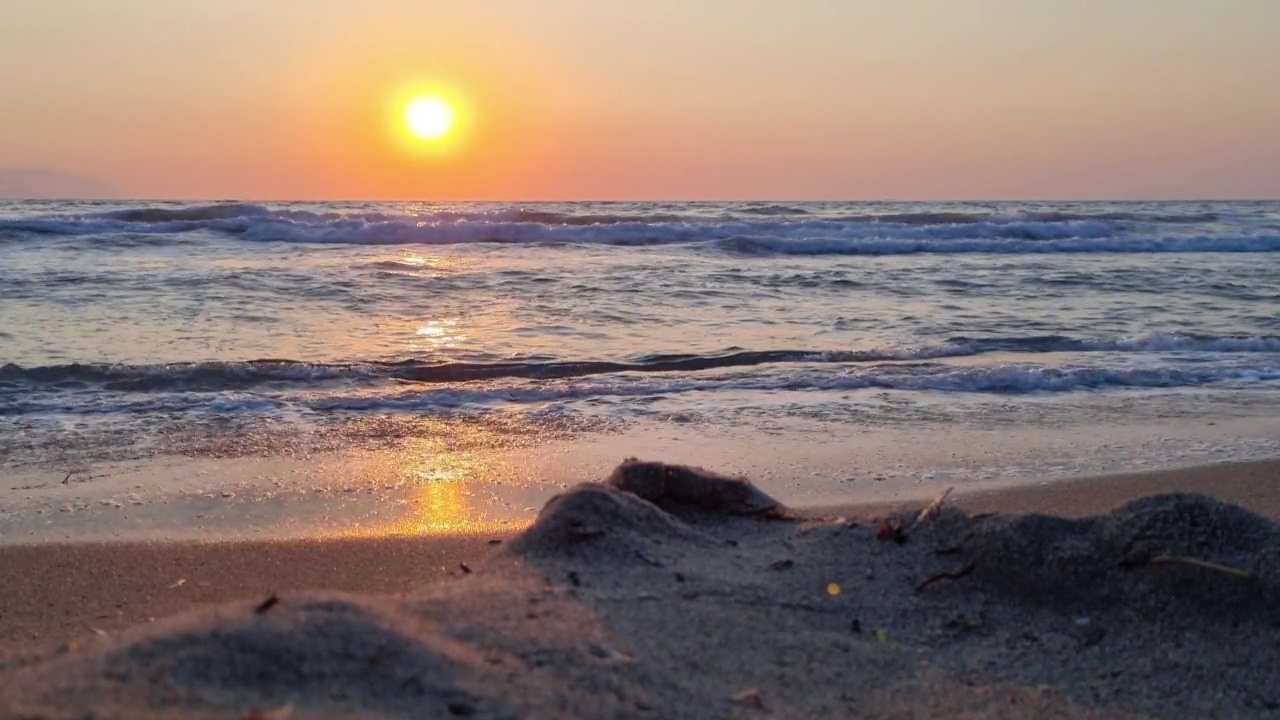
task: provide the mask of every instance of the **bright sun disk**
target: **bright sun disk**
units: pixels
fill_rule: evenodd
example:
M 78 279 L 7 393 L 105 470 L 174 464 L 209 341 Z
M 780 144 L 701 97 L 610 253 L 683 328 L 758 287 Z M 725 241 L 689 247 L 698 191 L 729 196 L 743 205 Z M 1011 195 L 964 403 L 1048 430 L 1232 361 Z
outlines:
M 412 100 L 405 106 L 404 115 L 405 126 L 410 134 L 416 138 L 428 141 L 441 140 L 450 134 L 457 122 L 457 115 L 452 105 L 446 100 L 437 96 L 421 96 Z

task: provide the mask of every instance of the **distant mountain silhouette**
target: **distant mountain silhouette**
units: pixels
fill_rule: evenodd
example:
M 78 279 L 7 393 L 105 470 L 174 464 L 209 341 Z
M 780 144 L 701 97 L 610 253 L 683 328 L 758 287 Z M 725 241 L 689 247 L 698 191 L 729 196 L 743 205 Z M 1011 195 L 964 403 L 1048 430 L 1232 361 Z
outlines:
M 30 168 L 0 168 L 0 198 L 13 199 L 99 199 L 116 198 L 120 196 L 119 190 L 110 184 L 88 177 L 46 169 Z

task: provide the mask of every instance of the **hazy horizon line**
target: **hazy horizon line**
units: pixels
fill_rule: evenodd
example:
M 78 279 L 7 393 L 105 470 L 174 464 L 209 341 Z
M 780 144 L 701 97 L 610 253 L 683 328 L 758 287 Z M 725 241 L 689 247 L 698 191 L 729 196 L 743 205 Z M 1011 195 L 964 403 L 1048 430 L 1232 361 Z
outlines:
M 732 198 L 710 199 L 648 198 L 502 199 L 498 198 L 436 199 L 426 198 L 406 199 L 343 198 L 335 197 L 313 198 L 249 197 L 91 197 L 55 196 L 10 197 L 0 196 L 0 202 L 28 202 L 159 203 L 206 203 L 210 204 L 233 203 L 478 203 L 540 204 L 573 203 L 615 204 L 664 203 L 696 204 L 769 203 L 811 204 L 826 203 L 874 204 L 909 203 L 995 204 L 1008 203 L 1257 203 L 1280 202 L 1280 196 L 1198 198 L 1162 197 L 1102 197 L 1088 198 L 1074 197 L 982 198 L 978 199 L 944 198 L 909 199 L 905 198 Z

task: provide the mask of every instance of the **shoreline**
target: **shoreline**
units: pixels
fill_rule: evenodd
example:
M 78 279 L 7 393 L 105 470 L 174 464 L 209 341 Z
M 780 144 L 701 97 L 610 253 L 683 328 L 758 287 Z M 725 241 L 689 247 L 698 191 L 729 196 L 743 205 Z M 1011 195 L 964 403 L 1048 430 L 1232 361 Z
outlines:
M 463 574 L 501 549 L 526 526 L 518 525 L 482 534 L 402 535 L 265 539 L 150 540 L 48 542 L 0 546 L 0 578 L 23 578 L 0 589 L 0 653 L 102 631 L 112 632 L 205 605 L 295 591 L 324 590 L 400 596 L 429 583 Z M 1168 492 L 1195 492 L 1238 505 L 1274 520 L 1280 520 L 1280 460 L 1217 463 L 1185 468 L 1063 479 L 1035 486 L 1018 485 L 957 490 L 947 503 L 969 513 L 1039 513 L 1070 517 L 1101 514 L 1137 498 Z M 835 517 L 872 518 L 921 507 L 927 499 L 833 505 L 796 509 L 801 516 L 815 521 Z

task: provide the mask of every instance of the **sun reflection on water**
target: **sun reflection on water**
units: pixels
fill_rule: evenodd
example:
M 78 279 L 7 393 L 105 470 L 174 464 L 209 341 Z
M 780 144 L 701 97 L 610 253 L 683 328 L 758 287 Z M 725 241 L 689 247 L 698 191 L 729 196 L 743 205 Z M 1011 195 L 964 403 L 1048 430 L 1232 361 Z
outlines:
M 399 516 L 376 533 L 383 535 L 452 535 L 508 532 L 517 530 L 527 524 L 528 516 L 498 499 L 502 491 L 520 485 L 511 468 L 493 452 L 455 449 L 458 442 L 478 442 L 482 445 L 494 439 L 486 437 L 494 432 L 472 428 L 472 433 L 480 438 L 423 438 L 413 442 L 398 454 L 393 470 L 404 482 Z
M 439 264 L 439 258 L 430 258 L 423 256 L 409 253 L 402 256 L 397 261 L 402 264 L 418 267 L 434 266 Z

